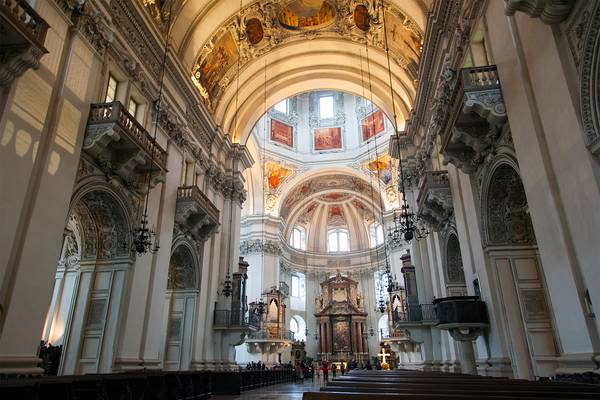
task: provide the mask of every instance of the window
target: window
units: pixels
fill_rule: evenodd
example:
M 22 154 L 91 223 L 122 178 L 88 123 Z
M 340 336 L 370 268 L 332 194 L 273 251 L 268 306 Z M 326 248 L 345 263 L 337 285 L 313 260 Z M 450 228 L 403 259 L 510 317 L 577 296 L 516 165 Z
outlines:
M 321 119 L 327 119 L 334 118 L 334 101 L 333 96 L 323 96 L 319 98 L 319 115 Z
M 389 318 L 387 314 L 386 314 L 381 317 L 380 318 L 378 322 L 378 328 L 379 340 L 381 341 L 388 337 L 389 337 Z
M 369 228 L 369 232 L 371 247 L 375 247 L 384 243 L 384 234 L 382 225 L 378 223 L 372 223 Z
M 298 226 L 293 228 L 292 233 L 290 240 L 290 242 L 291 246 L 297 249 L 304 250 L 306 250 L 306 230 L 302 227 Z
M 349 251 L 349 235 L 348 230 L 344 229 L 337 229 L 328 231 L 327 246 L 328 252 L 340 252 Z
M 304 274 L 298 272 L 294 272 L 291 277 L 291 288 L 290 305 L 292 310 L 305 310 L 306 306 L 306 279 Z
M 136 118 L 138 109 L 138 104 L 135 100 L 131 99 L 130 98 L 128 108 L 128 112 L 135 118 Z
M 292 282 L 291 289 L 291 294 L 294 298 L 295 297 L 299 296 L 299 284 L 300 286 L 299 277 L 294 275 L 292 277 L 291 284 Z
M 118 82 L 114 76 L 109 74 L 109 78 L 106 93 L 105 102 L 109 103 L 115 101 L 116 99 L 117 90 L 118 86 Z
M 288 100 L 286 99 L 277 103 L 274 107 L 275 110 L 279 112 L 284 114 L 288 114 Z

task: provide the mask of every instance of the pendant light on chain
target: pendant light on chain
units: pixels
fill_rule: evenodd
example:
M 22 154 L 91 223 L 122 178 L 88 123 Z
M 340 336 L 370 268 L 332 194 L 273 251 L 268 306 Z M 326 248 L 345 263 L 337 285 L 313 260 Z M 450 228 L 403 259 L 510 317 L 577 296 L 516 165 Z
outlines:
M 392 103 L 394 122 L 394 128 L 397 139 L 399 166 L 399 190 L 402 198 L 399 212 L 394 211 L 394 227 L 388 228 L 388 239 L 390 243 L 399 244 L 402 240 L 409 242 L 416 237 L 418 239 L 424 237 L 428 232 L 420 228 L 421 224 L 418 221 L 416 216 L 410 209 L 406 196 L 402 164 L 402 156 L 399 135 L 397 125 L 397 119 L 391 70 L 391 66 L 387 31 L 385 19 L 385 5 L 382 0 L 381 6 L 385 47 L 387 62 L 389 81 Z
M 144 201 L 144 209 L 141 215 L 140 224 L 132 233 L 132 239 L 131 248 L 139 255 L 143 255 L 149 253 L 156 253 L 160 249 L 158 236 L 153 228 L 149 228 L 148 217 L 148 210 L 153 168 L 155 167 L 154 152 L 154 147 L 152 147 L 150 155 L 150 168 L 147 174 L 147 183 Z M 155 102 L 155 115 L 153 140 L 156 141 L 162 102 L 164 78 L 166 67 L 171 29 L 171 24 L 173 1 L 170 1 L 165 40 L 165 44 L 161 66 L 161 70 L 157 98 Z

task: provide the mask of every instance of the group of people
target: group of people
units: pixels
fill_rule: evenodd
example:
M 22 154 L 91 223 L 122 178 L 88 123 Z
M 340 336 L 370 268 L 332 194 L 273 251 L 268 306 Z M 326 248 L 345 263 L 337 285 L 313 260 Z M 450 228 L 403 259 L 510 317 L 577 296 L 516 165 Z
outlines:
M 320 363 L 314 362 L 310 365 L 303 361 L 296 361 L 294 365 L 290 360 L 287 364 L 279 363 L 269 368 L 262 361 L 246 363 L 246 370 L 268 370 L 295 369 L 296 375 L 297 380 L 303 381 L 308 378 L 314 380 L 315 376 L 320 377 L 321 373 L 325 381 L 328 381 L 330 372 L 334 379 L 339 372 L 343 376 L 345 372 L 357 369 L 365 370 L 382 369 L 381 364 L 377 359 L 374 366 L 368 359 L 364 365 L 362 362 L 358 363 L 354 359 L 346 364 L 342 363 L 329 363 L 327 360 Z
M 279 363 L 274 365 L 270 368 L 268 368 L 266 364 L 260 361 L 256 362 L 256 363 L 252 361 L 252 362 L 247 363 L 245 369 L 248 370 L 254 371 L 259 370 L 274 370 L 291 369 L 293 368 L 291 364 L 291 361 L 289 364 L 285 364 Z

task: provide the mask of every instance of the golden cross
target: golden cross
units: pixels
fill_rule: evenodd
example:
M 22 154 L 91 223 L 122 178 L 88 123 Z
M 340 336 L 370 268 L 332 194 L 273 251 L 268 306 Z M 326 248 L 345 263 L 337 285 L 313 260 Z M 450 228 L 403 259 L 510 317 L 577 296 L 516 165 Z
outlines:
M 382 360 L 381 361 L 382 363 L 386 363 L 386 357 L 391 356 L 391 354 L 385 352 L 385 348 L 382 348 L 381 351 L 382 352 L 376 355 L 379 356 L 380 356 Z

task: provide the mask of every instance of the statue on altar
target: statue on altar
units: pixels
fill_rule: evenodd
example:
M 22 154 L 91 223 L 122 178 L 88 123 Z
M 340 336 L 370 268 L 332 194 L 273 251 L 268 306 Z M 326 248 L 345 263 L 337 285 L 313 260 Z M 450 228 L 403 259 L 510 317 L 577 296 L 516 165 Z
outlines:
M 366 338 L 366 315 L 362 296 L 358 290 L 358 283 L 352 279 L 342 275 L 339 271 L 336 275 L 320 283 L 322 295 L 316 299 L 316 316 L 319 336 L 318 351 L 319 358 L 331 361 L 347 362 L 353 359 L 361 361 L 368 359 L 368 348 Z

